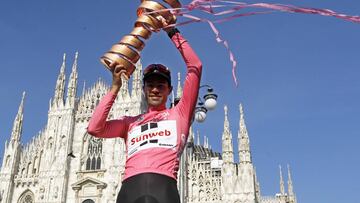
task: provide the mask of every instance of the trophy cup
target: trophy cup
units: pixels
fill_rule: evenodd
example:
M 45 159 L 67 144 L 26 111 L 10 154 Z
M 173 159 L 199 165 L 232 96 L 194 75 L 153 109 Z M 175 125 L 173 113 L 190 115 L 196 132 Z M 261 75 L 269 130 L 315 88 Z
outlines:
M 149 0 L 141 0 L 141 5 L 138 7 L 137 12 L 138 17 L 134 25 L 134 29 L 132 31 L 129 35 L 125 35 L 117 44 L 113 45 L 111 49 L 100 58 L 100 61 L 111 71 L 113 71 L 109 64 L 115 63 L 117 65 L 122 64 L 126 71 L 128 79 L 135 70 L 135 63 L 139 60 L 141 52 L 145 45 L 144 41 L 150 38 L 152 32 L 159 32 L 163 28 L 168 25 L 176 23 L 176 17 L 167 7 L 160 3 L 155 1 Z M 181 8 L 181 3 L 177 0 L 162 0 L 166 3 L 172 8 Z

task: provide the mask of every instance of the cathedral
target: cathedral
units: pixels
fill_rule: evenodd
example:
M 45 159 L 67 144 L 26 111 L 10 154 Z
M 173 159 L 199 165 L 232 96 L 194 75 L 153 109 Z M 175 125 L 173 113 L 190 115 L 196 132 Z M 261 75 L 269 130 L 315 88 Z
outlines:
M 65 65 L 66 67 L 65 53 L 56 83 L 54 95 L 49 102 L 47 124 L 26 144 L 21 143 L 25 94 L 24 93 L 8 139 L 5 144 L 0 174 L 0 203 L 114 203 L 121 186 L 125 160 L 125 146 L 122 138 L 106 139 L 101 139 L 93 137 L 86 132 L 88 122 L 98 102 L 109 91 L 109 86 L 99 79 L 91 88 L 83 88 L 81 93 L 77 94 L 78 84 L 78 72 L 77 68 L 78 53 L 76 53 L 70 76 L 66 83 Z M 200 132 L 195 133 L 190 129 L 189 138 L 181 159 L 178 180 L 178 187 L 182 203 L 297 203 L 294 191 L 289 167 L 287 167 L 287 192 L 280 166 L 279 193 L 272 196 L 261 196 L 259 183 L 256 177 L 255 167 L 252 162 L 249 137 L 246 127 L 243 108 L 239 105 L 240 114 L 239 129 L 237 134 L 238 150 L 233 150 L 233 139 L 228 120 L 228 108 L 224 106 L 224 121 L 222 137 L 222 152 L 214 152 L 209 145 L 208 138 L 204 137 L 204 142 L 200 143 Z M 142 87 L 142 65 L 138 63 L 131 81 L 123 81 L 123 85 L 110 112 L 109 119 L 116 118 L 126 115 L 136 115 L 144 112 L 146 105 L 143 98 Z M 182 93 L 179 73 L 176 97 L 180 98 Z M 234 153 L 238 153 L 239 163 L 234 162 Z

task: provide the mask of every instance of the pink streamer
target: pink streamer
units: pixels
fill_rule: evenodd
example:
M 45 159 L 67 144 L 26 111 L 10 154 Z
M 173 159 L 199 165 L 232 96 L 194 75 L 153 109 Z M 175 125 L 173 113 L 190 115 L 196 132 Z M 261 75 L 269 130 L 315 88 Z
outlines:
M 264 3 L 253 3 L 251 4 L 229 0 L 194 0 L 189 4 L 184 6 L 180 9 L 165 9 L 170 10 L 175 14 L 190 19 L 186 21 L 175 24 L 178 26 L 184 25 L 196 22 L 204 22 L 208 23 L 215 35 L 217 43 L 222 43 L 228 51 L 230 60 L 232 64 L 232 76 L 237 87 L 238 85 L 236 74 L 236 65 L 237 63 L 232 52 L 229 47 L 228 43 L 220 37 L 220 33 L 217 29 L 214 24 L 229 21 L 236 18 L 253 15 L 262 14 L 272 13 L 278 11 L 292 13 L 314 14 L 315 15 L 330 16 L 344 20 L 356 23 L 360 23 L 360 16 L 354 16 L 338 13 L 328 9 L 307 8 L 303 7 L 299 7 L 291 5 L 278 4 Z M 198 10 L 210 15 L 213 17 L 221 17 L 217 19 L 211 20 L 206 18 L 202 18 L 187 14 L 188 13 L 194 10 Z M 230 16 L 224 16 L 226 15 L 234 13 L 241 10 L 246 8 L 259 9 L 267 9 L 264 11 L 255 11 L 251 12 L 241 13 L 234 14 Z
M 212 29 L 216 36 L 216 41 L 219 43 L 223 43 L 223 44 L 226 48 L 229 53 L 229 58 L 232 63 L 232 73 L 234 81 L 237 87 L 238 85 L 238 84 L 235 72 L 237 63 L 231 50 L 230 49 L 228 44 L 226 40 L 224 40 L 220 37 L 220 33 L 219 32 L 215 26 L 214 23 L 206 19 L 202 18 L 203 19 L 194 16 L 185 14 L 185 15 L 182 16 L 192 19 L 197 22 L 204 21 L 208 23 Z

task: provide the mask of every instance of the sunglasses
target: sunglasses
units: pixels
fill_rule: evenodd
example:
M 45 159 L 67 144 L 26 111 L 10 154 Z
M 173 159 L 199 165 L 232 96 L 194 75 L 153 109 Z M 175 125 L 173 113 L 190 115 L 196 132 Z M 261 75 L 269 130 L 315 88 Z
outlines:
M 145 75 L 149 73 L 158 71 L 159 72 L 163 73 L 167 75 L 170 75 L 170 71 L 166 66 L 159 64 L 153 64 L 149 65 L 144 71 L 143 74 Z

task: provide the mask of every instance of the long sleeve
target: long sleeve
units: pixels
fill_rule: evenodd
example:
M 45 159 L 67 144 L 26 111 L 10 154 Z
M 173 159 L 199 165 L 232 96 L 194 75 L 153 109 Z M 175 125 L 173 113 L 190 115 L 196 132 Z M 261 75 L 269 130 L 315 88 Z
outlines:
M 116 97 L 117 96 L 110 92 L 103 97 L 97 107 L 96 107 L 94 112 L 89 122 L 89 124 L 87 130 L 88 133 L 96 137 L 107 138 L 121 137 L 125 137 L 127 129 L 127 123 L 125 118 L 122 119 L 106 121 L 108 115 Z
M 185 63 L 187 67 L 187 72 L 184 84 L 182 97 L 176 107 L 178 108 L 181 116 L 191 121 L 193 114 L 196 104 L 198 96 L 198 91 L 200 83 L 201 76 L 202 70 L 202 64 L 200 60 L 194 51 L 186 40 L 182 37 L 180 33 L 176 33 L 172 38 L 173 42 L 181 54 Z

